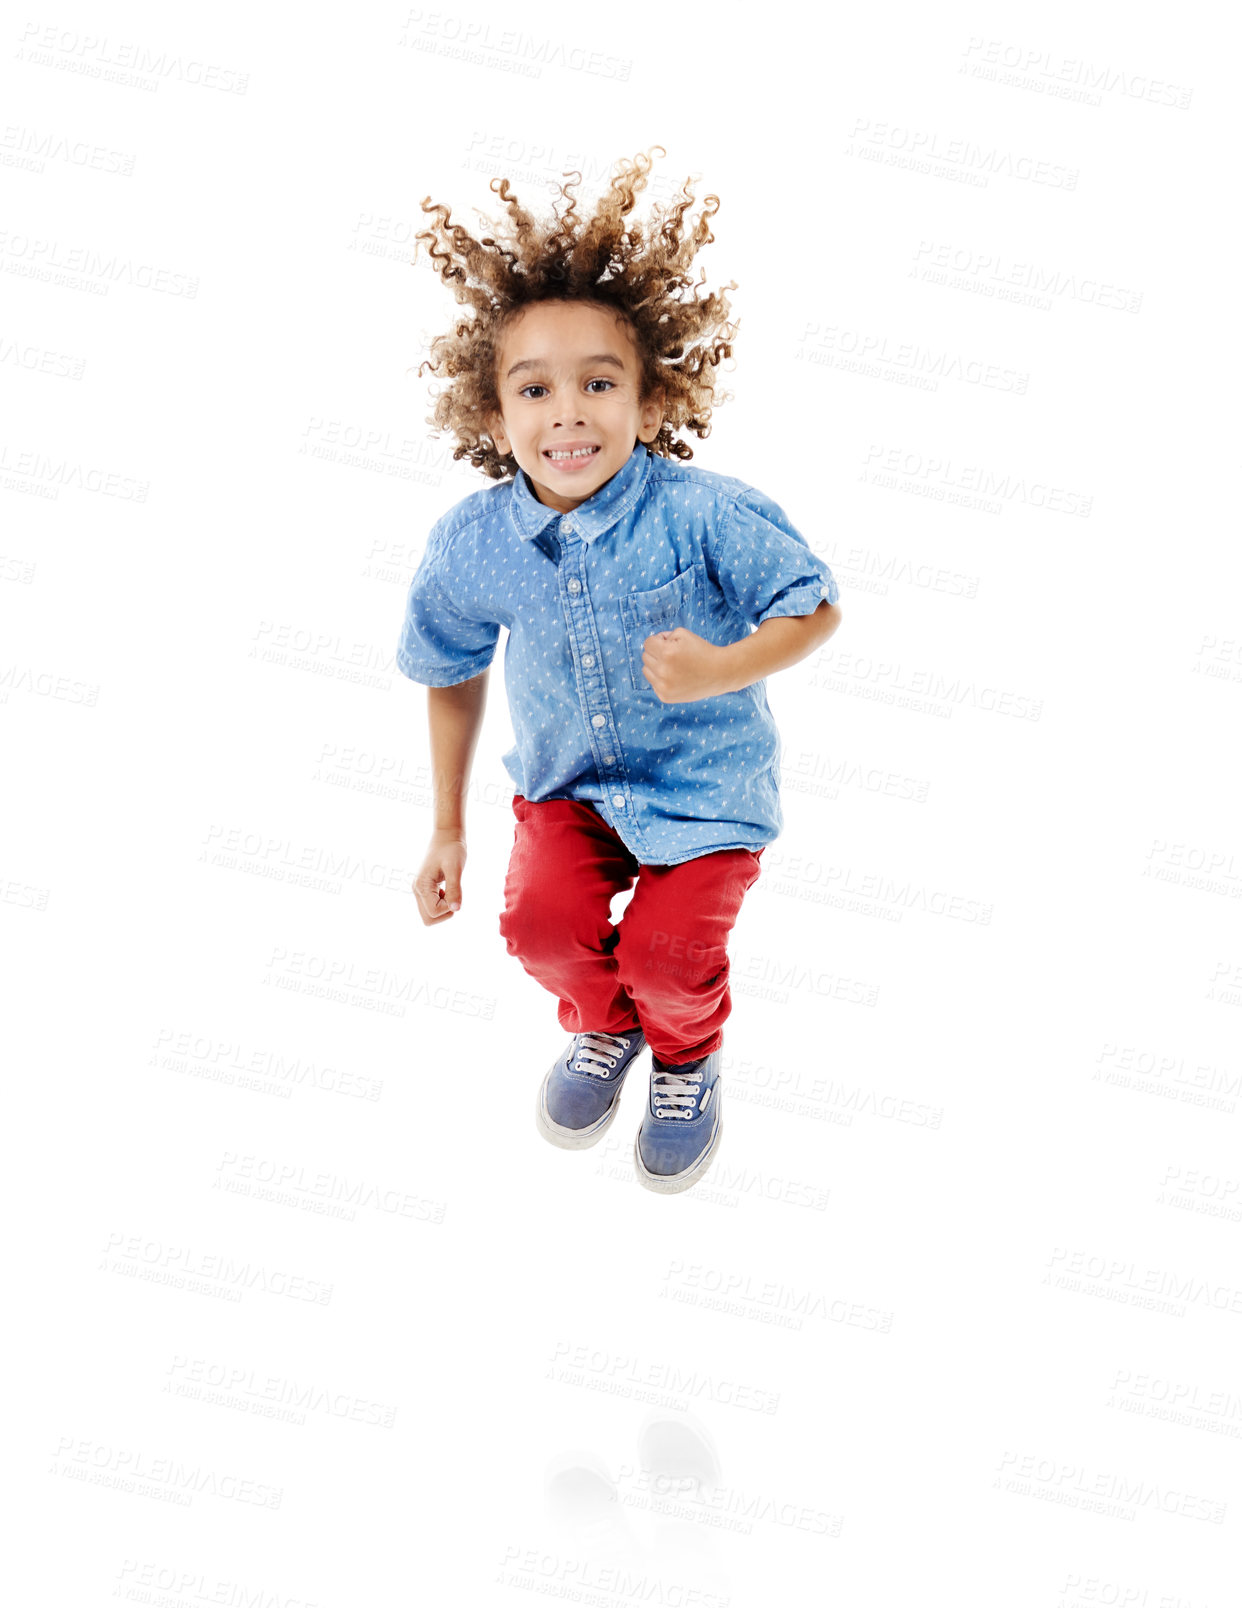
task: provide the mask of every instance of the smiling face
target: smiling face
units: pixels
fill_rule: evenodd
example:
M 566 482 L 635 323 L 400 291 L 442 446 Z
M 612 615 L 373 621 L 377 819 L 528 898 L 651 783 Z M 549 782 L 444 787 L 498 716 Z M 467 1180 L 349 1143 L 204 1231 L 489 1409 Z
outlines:
M 659 396 L 641 401 L 641 362 L 628 321 L 610 309 L 583 301 L 532 303 L 508 327 L 498 353 L 496 383 L 501 412 L 489 419 L 489 428 L 498 451 L 511 454 L 529 477 L 537 500 L 566 514 L 576 508 L 624 466 L 638 441 L 654 441 L 664 420 Z

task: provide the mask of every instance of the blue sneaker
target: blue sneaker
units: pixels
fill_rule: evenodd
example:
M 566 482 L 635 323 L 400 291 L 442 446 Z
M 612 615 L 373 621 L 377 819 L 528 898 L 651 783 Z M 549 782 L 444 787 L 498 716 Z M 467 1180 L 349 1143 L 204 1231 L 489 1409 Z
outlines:
M 700 1060 L 668 1067 L 653 1057 L 648 1107 L 635 1141 L 634 1160 L 639 1182 L 652 1191 L 672 1193 L 687 1189 L 699 1180 L 714 1158 L 722 1132 L 719 1079 L 721 1053 L 719 1049 Z
M 540 1088 L 537 1105 L 537 1125 L 544 1138 L 563 1148 L 578 1149 L 592 1145 L 601 1137 L 615 1116 L 621 1087 L 632 1060 L 647 1046 L 641 1030 L 636 1028 L 628 1034 L 578 1033 L 547 1074 Z

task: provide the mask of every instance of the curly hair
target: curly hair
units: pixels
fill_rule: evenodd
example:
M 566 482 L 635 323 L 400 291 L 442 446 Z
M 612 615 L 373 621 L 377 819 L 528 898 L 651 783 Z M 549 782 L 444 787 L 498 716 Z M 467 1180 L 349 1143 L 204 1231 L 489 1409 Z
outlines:
M 719 209 L 719 197 L 707 195 L 697 222 L 683 232 L 683 220 L 694 202 L 689 179 L 666 209 L 655 205 L 647 231 L 637 221 L 626 224 L 652 165 L 650 153 L 620 162 L 592 217 L 579 216 L 573 190 L 582 174 L 570 171 L 558 193 L 569 205 L 561 215 L 554 200 L 550 217 L 534 217 L 511 192 L 508 178 L 493 179 L 489 185 L 509 210 L 507 239 L 477 238 L 450 220 L 450 209 L 425 197 L 421 210 L 436 215 L 434 224 L 414 238 L 427 244 L 432 264 L 458 301 L 473 309 L 429 346 L 432 357 L 418 366 L 451 381 L 425 422 L 457 437 L 453 460 L 465 458 L 493 480 L 517 475 L 513 454 L 500 452 L 488 432 L 487 417 L 500 412 L 495 373 L 506 329 L 527 306 L 537 302 L 579 300 L 609 308 L 628 321 L 641 364 L 641 401 L 664 389 L 664 422 L 649 448 L 660 456 L 691 459 L 694 450 L 673 432 L 684 429 L 707 438 L 715 397 L 715 369 L 731 352 L 738 325 L 727 322 L 730 306 L 723 290 L 738 288 L 735 281 L 699 299 L 705 273 L 694 283 L 687 272 L 698 249 L 714 240 L 707 220 Z

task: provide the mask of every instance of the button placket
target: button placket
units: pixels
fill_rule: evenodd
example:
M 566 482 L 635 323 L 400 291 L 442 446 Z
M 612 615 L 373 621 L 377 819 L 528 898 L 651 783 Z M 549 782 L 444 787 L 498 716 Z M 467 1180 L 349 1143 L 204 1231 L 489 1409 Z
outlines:
M 583 710 L 595 760 L 608 798 L 616 809 L 632 814 L 626 794 L 618 789 L 626 786 L 619 734 L 600 663 L 602 650 L 594 613 L 590 605 L 585 574 L 587 543 L 580 541 L 566 542 L 562 536 L 562 546 L 569 562 L 564 569 L 575 567 L 578 573 L 566 575 L 565 588 L 569 601 L 566 609 L 571 637 L 581 667 L 594 673 L 580 677 Z M 567 521 L 561 520 L 561 531 L 567 529 Z

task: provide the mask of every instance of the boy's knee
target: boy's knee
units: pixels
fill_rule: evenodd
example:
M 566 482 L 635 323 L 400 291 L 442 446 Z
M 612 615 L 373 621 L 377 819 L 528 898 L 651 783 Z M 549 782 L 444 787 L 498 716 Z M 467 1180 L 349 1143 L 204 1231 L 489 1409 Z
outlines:
M 699 992 L 712 987 L 727 968 L 727 958 L 718 947 L 685 935 L 655 928 L 627 933 L 623 925 L 616 953 L 619 976 L 640 982 L 649 995 L 653 990 L 671 998 Z
M 541 950 L 560 953 L 574 943 L 578 935 L 580 906 L 567 896 L 564 891 L 552 884 L 527 890 L 518 903 L 506 906 L 499 919 L 500 932 L 512 953 L 516 944 L 527 952 Z
M 714 947 L 686 933 L 657 925 L 644 926 L 631 921 L 631 925 L 620 927 L 622 936 L 621 945 L 631 957 L 637 956 L 651 960 L 657 959 L 691 965 L 700 965 L 710 957 Z

